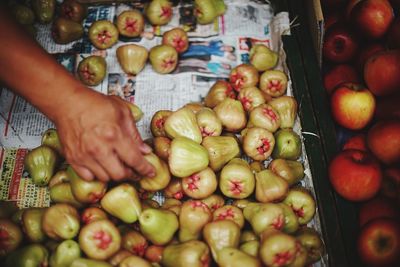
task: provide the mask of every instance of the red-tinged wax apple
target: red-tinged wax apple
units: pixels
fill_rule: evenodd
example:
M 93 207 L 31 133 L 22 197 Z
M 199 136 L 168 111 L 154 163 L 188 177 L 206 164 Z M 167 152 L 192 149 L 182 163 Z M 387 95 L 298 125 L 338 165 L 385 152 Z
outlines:
M 228 82 L 221 80 L 219 80 L 214 83 L 208 92 L 204 100 L 205 106 L 210 107 L 208 108 L 213 108 L 216 106 L 226 98 L 231 98 L 235 100 L 236 96 L 235 92 L 232 87 Z
M 394 94 L 387 96 L 377 98 L 376 107 L 375 113 L 374 116 L 376 120 L 380 120 L 395 119 L 400 120 L 400 105 L 397 103 L 400 103 L 400 93 L 398 94 Z
M 341 126 L 353 130 L 360 130 L 367 126 L 370 121 L 372 120 L 375 109 L 375 97 L 371 92 L 362 85 L 350 83 L 345 83 L 336 88 L 332 94 L 331 99 L 331 108 L 333 119 Z
M 146 249 L 144 257 L 149 261 L 152 263 L 160 263 L 162 259 L 162 255 L 165 247 L 163 246 L 151 245 Z
M 166 74 L 171 72 L 176 68 L 178 60 L 178 55 L 177 51 L 173 47 L 166 45 L 158 45 L 151 48 L 149 55 L 149 59 L 152 66 L 155 71 L 161 74 Z
M 225 196 L 236 199 L 241 199 L 245 198 L 249 196 L 253 193 L 255 186 L 255 180 L 254 175 L 251 170 L 249 164 L 245 161 L 238 158 L 234 158 L 229 163 L 224 166 L 220 174 L 219 185 L 220 190 Z
M 180 242 L 184 242 L 192 240 L 197 240 L 201 237 L 201 233 L 203 228 L 207 223 L 212 221 L 212 214 L 210 210 L 207 205 L 199 200 L 189 200 L 184 202 L 181 207 L 181 211 L 179 215 L 179 226 L 178 237 Z
M 254 66 L 247 64 L 242 64 L 238 66 L 237 66 L 231 71 L 230 76 L 230 82 L 232 86 L 235 90 L 239 92 L 242 88 L 248 87 L 252 87 L 257 85 L 259 81 L 259 75 L 258 71 Z
M 141 12 L 137 10 L 126 10 L 124 11 L 118 15 L 116 25 L 120 34 L 124 36 L 130 37 L 134 37 L 141 36 L 139 35 L 143 32 L 144 26 L 144 18 Z
M 342 148 L 342 150 L 355 149 L 367 152 L 369 151 L 367 146 L 366 135 L 367 134 L 360 133 L 348 139 L 345 143 Z
M 368 88 L 369 88 L 374 95 L 379 96 L 389 95 L 396 92 L 400 92 L 400 50 L 389 50 L 376 54 L 368 59 L 364 67 L 364 79 Z
M 180 28 L 173 28 L 163 34 L 162 43 L 166 45 L 169 45 L 175 48 L 178 53 L 182 53 L 186 51 L 188 49 L 189 45 L 187 33 L 182 29 Z
M 355 29 L 359 31 L 366 37 L 372 39 L 378 39 L 384 36 L 388 30 L 391 24 L 394 19 L 394 14 L 393 9 L 388 0 L 365 0 L 357 3 L 352 9 L 350 15 L 352 24 L 354 25 Z
M 241 209 L 235 206 L 231 205 L 224 205 L 224 206 L 217 209 L 213 212 L 213 221 L 222 220 L 231 220 L 234 222 L 242 229 L 244 226 L 245 221 L 243 213 Z
M 188 177 L 182 178 L 182 188 L 185 194 L 190 197 L 194 199 L 203 199 L 211 195 L 217 189 L 218 183 L 215 173 L 211 168 L 207 167 L 207 168 L 197 173 L 195 173 Z
M 76 0 L 67 0 L 62 3 L 60 7 L 60 17 L 61 17 L 77 22 L 81 23 L 84 18 L 86 17 L 87 13 L 87 7 Z
M 304 225 L 311 221 L 316 211 L 316 203 L 314 198 L 311 194 L 310 191 L 303 187 L 299 186 L 291 188 L 283 201 L 283 203 L 291 207 L 293 211 L 297 217 L 300 225 Z
M 347 200 L 356 201 L 364 201 L 373 197 L 378 191 L 380 187 L 382 179 L 382 174 L 380 166 L 374 157 L 370 154 L 362 151 L 349 149 L 341 152 L 334 157 L 330 163 L 329 168 L 329 178 L 332 185 L 336 192 Z
M 134 255 L 139 255 L 137 256 L 143 257 L 148 246 L 148 242 L 147 242 L 146 238 L 137 231 L 133 230 L 130 230 L 123 234 L 121 241 L 121 246 L 125 249 L 127 250 Z
M 282 71 L 278 70 L 268 70 L 264 72 L 263 72 L 261 76 L 260 77 L 260 82 L 259 84 L 260 90 L 273 97 L 278 97 L 284 95 L 286 91 L 288 79 L 286 74 Z
M 81 214 L 81 220 L 83 224 L 87 224 L 91 223 L 95 221 L 101 220 L 108 219 L 108 217 L 106 213 L 101 209 L 97 207 L 89 207 L 85 209 L 84 209 Z
M 179 200 L 183 198 L 185 195 L 185 194 L 182 187 L 182 183 L 183 179 L 173 177 L 170 181 L 166 188 L 165 187 L 163 191 L 165 197 L 168 198 Z
M 289 266 L 295 260 L 297 249 L 297 243 L 296 239 L 292 236 L 279 231 L 273 230 L 266 230 L 262 235 L 262 239 L 260 245 L 259 254 L 263 263 L 267 266 L 274 266 L 278 267 L 283 266 Z
M 20 244 L 23 238 L 23 234 L 21 230 L 18 226 L 10 220 L 8 219 L 0 219 L 0 255 L 1 259 L 2 257 L 7 255 L 11 252 L 15 250 Z
M 397 207 L 389 198 L 383 197 L 378 196 L 362 204 L 359 211 L 359 223 L 360 227 L 364 226 L 369 222 L 375 219 L 380 218 L 385 218 L 400 219 L 400 212 Z
M 336 24 L 329 29 L 326 33 L 324 42 L 323 47 L 323 56 L 325 59 L 335 63 L 343 63 L 348 62 L 353 59 L 357 52 L 359 46 L 358 41 L 355 35 L 347 28 L 341 24 Z
M 358 75 L 356 70 L 352 65 L 348 64 L 338 64 L 324 74 L 323 78 L 324 86 L 329 95 L 330 94 L 331 94 L 335 88 L 339 85 L 343 83 L 360 83 L 361 81 L 359 75 Z
M 73 239 L 78 233 L 80 228 L 80 224 L 79 215 L 77 209 L 70 205 L 66 204 L 58 204 L 48 207 L 42 216 L 42 229 L 49 238 L 56 240 Z
M 121 236 L 118 230 L 115 225 L 108 220 L 99 220 L 86 225 L 82 228 L 79 234 L 79 245 L 83 251 L 89 258 L 99 260 L 104 260 L 110 257 L 120 249 L 121 243 Z
M 216 209 L 217 209 L 223 206 L 224 206 L 225 201 L 223 197 L 220 195 L 216 194 L 212 194 L 212 195 L 204 199 L 202 199 L 202 202 L 206 204 L 213 213 Z
M 400 224 L 398 220 L 384 218 L 380 218 L 371 221 L 362 228 L 357 241 L 358 252 L 361 259 L 367 266 L 400 266 L 398 265 L 400 258 Z
M 90 29 L 89 27 L 88 35 L 91 42 L 97 49 L 105 49 L 109 48 L 115 44 L 118 40 L 119 33 L 117 28 L 112 22 L 105 20 L 100 20 L 91 24 Z
M 164 25 L 168 23 L 171 19 L 173 14 L 172 5 L 171 1 L 165 0 L 152 0 L 146 7 L 145 9 L 145 13 L 148 19 L 152 25 Z
M 381 43 L 371 43 L 364 46 L 362 47 L 356 59 L 356 65 L 357 69 L 362 76 L 365 64 L 369 58 L 376 54 L 385 50 L 386 49 L 384 45 Z
M 243 210 L 243 214 L 245 218 L 250 224 L 254 232 L 258 235 L 267 229 L 282 230 L 284 226 L 285 220 L 283 208 L 279 205 L 274 203 L 249 203 Z
M 389 120 L 387 121 L 380 121 L 373 125 L 369 130 L 367 136 L 367 143 L 369 148 L 376 157 L 382 162 L 387 165 L 400 163 L 400 120 Z
M 162 136 L 166 136 L 165 128 L 164 125 L 166 120 L 172 113 L 172 111 L 170 110 L 160 110 L 156 112 L 155 112 L 151 120 L 151 131 L 153 136 L 155 137 Z

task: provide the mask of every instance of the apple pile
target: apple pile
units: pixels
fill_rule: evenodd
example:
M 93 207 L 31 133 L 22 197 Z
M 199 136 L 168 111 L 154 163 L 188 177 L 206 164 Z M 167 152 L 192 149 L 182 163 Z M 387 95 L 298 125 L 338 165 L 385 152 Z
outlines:
M 262 45 L 252 47 L 250 64 L 240 64 L 232 70 L 228 80 L 217 80 L 201 103 L 189 103 L 176 110 L 159 110 L 153 114 L 150 126 L 153 137 L 147 141 L 154 149 L 144 157 L 156 168 L 156 177 L 131 177 L 119 182 L 107 183 L 97 180 L 87 181 L 78 176 L 68 163 L 63 163 L 62 150 L 56 129 L 49 129 L 42 135 L 42 144 L 28 153 L 25 159 L 25 168 L 36 185 L 49 187 L 51 203 L 49 208 L 30 208 L 17 210 L 9 203 L 1 202 L 0 231 L 0 257 L 4 259 L 4 266 L 24 266 L 32 261 L 37 266 L 147 266 L 204 266 L 307 266 L 318 261 L 325 253 L 323 242 L 317 231 L 308 226 L 316 211 L 316 203 L 311 191 L 301 185 L 304 173 L 301 136 L 293 129 L 297 116 L 298 101 L 286 94 L 288 79 L 284 72 L 274 68 L 278 61 L 277 53 Z M 138 106 L 127 102 L 136 123 L 144 115 Z M 163 197 L 156 202 L 153 197 L 161 193 Z
M 329 176 L 332 186 L 339 195 L 348 200 L 360 203 L 360 231 L 358 241 L 359 256 L 363 262 L 369 266 L 400 266 L 400 223 L 398 214 L 400 209 L 400 62 L 400 2 L 395 0 L 321 0 L 326 21 L 326 31 L 323 48 L 323 82 L 330 99 L 330 105 L 332 116 L 338 127 L 338 132 L 349 131 L 350 137 L 345 140 L 341 150 L 331 161 L 329 167 Z

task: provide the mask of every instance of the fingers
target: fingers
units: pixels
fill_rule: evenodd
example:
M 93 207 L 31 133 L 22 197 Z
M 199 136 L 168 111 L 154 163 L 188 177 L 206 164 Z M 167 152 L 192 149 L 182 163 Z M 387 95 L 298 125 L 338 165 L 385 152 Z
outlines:
M 90 170 L 85 167 L 73 164 L 71 164 L 71 166 L 75 171 L 78 175 L 78 176 L 87 181 L 92 181 L 95 177 L 95 176 Z
M 142 176 L 149 177 L 153 177 L 155 174 L 155 170 L 153 166 L 145 159 L 141 151 L 136 143 L 132 140 L 131 140 L 130 144 L 125 144 L 124 146 L 120 145 L 117 151 L 117 152 L 121 160 L 125 162 L 129 167 L 133 168 L 135 172 Z
M 112 155 L 104 155 L 100 157 L 97 158 L 98 163 L 105 168 L 110 178 L 117 181 L 130 177 L 133 175 L 133 171 L 123 163 L 115 153 L 112 153 Z

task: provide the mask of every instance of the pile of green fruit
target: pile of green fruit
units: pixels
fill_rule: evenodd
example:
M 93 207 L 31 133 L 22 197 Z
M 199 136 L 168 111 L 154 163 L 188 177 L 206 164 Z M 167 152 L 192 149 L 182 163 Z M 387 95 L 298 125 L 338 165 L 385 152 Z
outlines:
M 106 183 L 98 180 L 86 181 L 78 176 L 72 168 L 62 161 L 62 150 L 56 129 L 50 129 L 43 135 L 42 145 L 30 151 L 25 160 L 25 168 L 36 185 L 50 187 L 51 206 L 47 208 L 30 208 L 8 212 L 4 207 L 0 227 L 0 245 L 4 266 L 64 266 L 213 266 L 307 266 L 319 260 L 324 254 L 324 246 L 319 234 L 307 225 L 313 218 L 316 210 L 316 203 L 311 193 L 299 184 L 304 175 L 304 168 L 301 162 L 301 139 L 293 129 L 297 115 L 297 103 L 294 98 L 286 95 L 287 78 L 284 72 L 272 69 L 278 61 L 276 53 L 264 46 L 255 46 L 251 52 L 251 64 L 242 64 L 232 70 L 229 81 L 219 80 L 213 85 L 202 103 L 189 103 L 177 110 L 160 110 L 153 115 L 150 126 L 154 137 L 146 141 L 153 146 L 153 152 L 144 157 L 156 168 L 156 177 L 127 178 L 124 182 Z M 137 122 L 143 114 L 137 106 L 130 104 L 133 117 Z M 161 201 L 156 201 L 151 197 L 160 192 L 164 195 Z M 260 67 L 257 58 L 263 58 L 262 62 L 270 65 Z
M 82 24 L 83 19 L 86 17 L 87 11 L 86 6 L 81 4 L 76 0 L 65 0 L 62 4 L 58 6 L 56 0 L 27 0 L 23 1 L 13 0 L 9 0 L 8 4 L 17 22 L 23 26 L 28 32 L 35 36 L 36 32 L 35 23 L 45 24 L 52 23 L 52 36 L 54 41 L 59 44 L 66 44 L 79 39 L 83 37 L 84 31 Z

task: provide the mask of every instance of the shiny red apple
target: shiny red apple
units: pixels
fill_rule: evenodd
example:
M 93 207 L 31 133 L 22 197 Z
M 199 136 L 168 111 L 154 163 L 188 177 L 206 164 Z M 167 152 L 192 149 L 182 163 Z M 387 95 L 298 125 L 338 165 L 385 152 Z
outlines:
M 343 63 L 348 62 L 352 60 L 356 54 L 359 46 L 358 41 L 355 35 L 351 32 L 349 28 L 341 24 L 335 24 L 327 30 L 324 40 L 322 51 L 324 59 L 336 63 Z
M 364 0 L 358 2 L 352 9 L 350 13 L 351 22 L 355 29 L 360 31 L 365 37 L 372 39 L 379 39 L 383 37 L 388 30 L 391 24 L 394 19 L 394 14 L 392 6 L 388 0 Z
M 400 221 L 386 218 L 380 218 L 371 221 L 362 228 L 358 238 L 357 245 L 359 255 L 361 260 L 368 266 L 379 266 L 392 267 L 399 266 L 400 248 Z
M 385 164 L 390 165 L 400 164 L 400 120 L 388 120 L 386 121 L 380 121 L 374 124 L 369 130 L 367 136 L 367 143 L 369 148 L 372 152 L 379 160 Z
M 331 161 L 329 165 L 329 178 L 332 185 L 336 192 L 344 198 L 353 201 L 364 201 L 373 197 L 378 191 L 380 187 L 382 179 L 382 172 L 379 164 L 373 156 L 367 152 L 364 152 L 359 150 L 349 149 L 350 150 L 345 150 L 336 155 Z
M 360 130 L 367 126 L 371 120 L 372 120 L 375 108 L 375 98 L 369 90 L 360 84 L 346 83 L 337 87 L 333 92 L 331 96 L 331 108 L 333 119 L 341 126 L 353 130 Z
M 400 93 L 400 49 L 395 50 L 391 50 L 378 53 L 369 58 L 365 64 L 364 69 L 364 79 L 368 88 L 369 88 L 374 95 L 379 96 L 389 95 L 398 92 Z
M 354 67 L 349 64 L 339 64 L 334 66 L 324 74 L 323 78 L 324 86 L 329 95 L 330 94 L 331 94 L 334 89 L 339 85 L 343 83 L 349 82 L 354 83 L 360 83 L 361 81 L 358 74 Z

